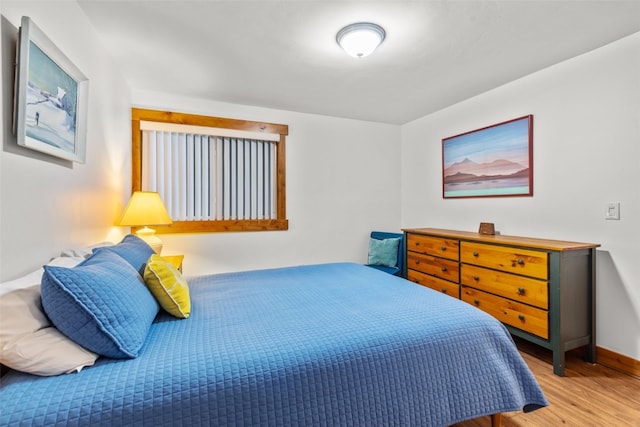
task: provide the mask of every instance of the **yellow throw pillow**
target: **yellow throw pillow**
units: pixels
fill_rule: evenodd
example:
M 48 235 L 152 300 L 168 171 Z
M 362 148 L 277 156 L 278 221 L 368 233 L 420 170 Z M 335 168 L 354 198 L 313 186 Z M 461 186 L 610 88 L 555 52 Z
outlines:
M 153 253 L 148 260 L 144 272 L 144 279 L 147 286 L 162 308 L 172 315 L 179 318 L 189 318 L 191 306 L 189 291 L 187 283 L 178 270 L 169 262 L 164 259 L 159 255 Z

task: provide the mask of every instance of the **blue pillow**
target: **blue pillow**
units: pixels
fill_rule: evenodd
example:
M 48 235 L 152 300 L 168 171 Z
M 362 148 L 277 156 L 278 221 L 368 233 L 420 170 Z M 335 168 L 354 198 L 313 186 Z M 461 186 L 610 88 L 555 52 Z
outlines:
M 379 265 L 393 268 L 397 267 L 398 249 L 401 238 L 395 238 L 379 239 L 371 238 L 369 243 L 368 262 L 369 265 Z
M 78 344 L 100 355 L 115 358 L 135 358 L 146 339 L 150 327 L 159 310 L 159 306 L 139 275 L 132 266 L 116 254 L 106 251 L 100 251 L 73 268 L 45 266 L 41 284 L 41 295 L 43 308 L 54 325 L 65 335 Z
M 112 252 L 123 258 L 135 268 L 141 276 L 143 276 L 147 260 L 155 252 L 144 240 L 134 235 L 130 234 L 125 236 L 121 242 L 115 245 L 95 248 L 93 251 L 94 254 L 101 252 Z

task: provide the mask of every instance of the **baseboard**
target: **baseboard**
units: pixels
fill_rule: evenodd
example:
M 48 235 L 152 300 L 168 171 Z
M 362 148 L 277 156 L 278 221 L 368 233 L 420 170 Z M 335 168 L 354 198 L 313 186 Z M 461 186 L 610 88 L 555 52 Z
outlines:
M 603 366 L 616 370 L 620 372 L 640 379 L 640 361 L 598 346 L 596 346 L 596 363 Z M 550 350 L 529 342 L 521 338 L 513 336 L 519 350 L 524 351 L 552 364 L 552 354 Z M 583 359 L 587 348 L 583 346 L 569 351 L 569 353 L 573 353 L 578 358 Z
M 640 378 L 640 361 L 632 358 L 612 351 L 601 347 L 596 347 L 596 356 L 597 364 L 616 370 L 635 377 Z

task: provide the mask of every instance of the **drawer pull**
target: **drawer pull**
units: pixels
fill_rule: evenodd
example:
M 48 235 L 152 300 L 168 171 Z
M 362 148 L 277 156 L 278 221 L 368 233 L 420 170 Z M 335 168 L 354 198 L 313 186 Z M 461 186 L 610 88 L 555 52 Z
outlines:
M 524 265 L 525 263 L 523 259 L 518 259 L 517 263 L 520 265 Z
M 447 247 L 446 249 L 446 246 L 441 246 L 441 251 L 446 251 Z
M 474 299 L 474 303 L 475 305 L 479 305 L 480 303 L 481 302 L 477 299 Z
M 447 271 L 447 267 L 443 267 L 445 266 L 441 267 L 441 271 L 443 272 L 446 272 Z
M 524 295 L 525 293 L 525 288 L 520 287 L 519 289 L 518 287 L 518 294 L 520 295 Z
M 420 261 L 419 260 L 415 260 L 415 265 L 419 265 L 420 263 Z
M 520 321 L 524 321 L 525 320 L 525 316 L 521 314 L 519 316 L 518 314 L 518 318 Z
M 479 255 L 479 253 L 474 251 L 473 254 L 474 257 L 478 257 Z
M 444 287 L 442 290 L 441 288 L 441 292 L 445 294 L 447 293 L 447 291 Z
M 473 276 L 473 280 L 477 282 L 480 280 L 479 276 L 475 275 L 477 276 Z

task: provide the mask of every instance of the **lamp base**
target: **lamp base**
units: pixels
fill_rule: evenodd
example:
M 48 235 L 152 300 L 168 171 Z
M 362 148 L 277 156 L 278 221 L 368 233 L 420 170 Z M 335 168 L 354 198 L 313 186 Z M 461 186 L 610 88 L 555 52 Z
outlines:
M 136 235 L 146 242 L 158 255 L 162 252 L 163 242 L 155 234 L 155 230 L 146 226 L 136 232 Z

